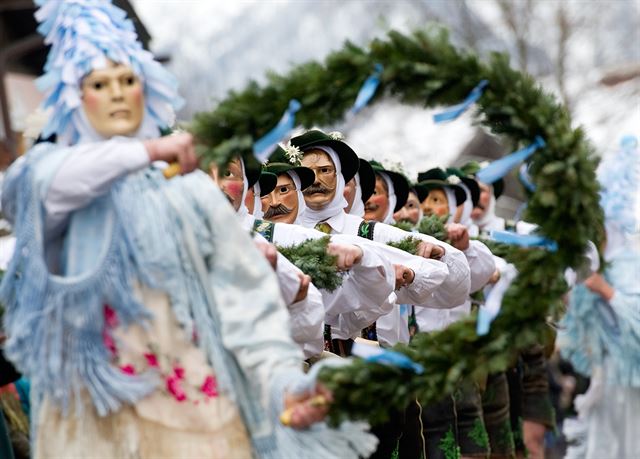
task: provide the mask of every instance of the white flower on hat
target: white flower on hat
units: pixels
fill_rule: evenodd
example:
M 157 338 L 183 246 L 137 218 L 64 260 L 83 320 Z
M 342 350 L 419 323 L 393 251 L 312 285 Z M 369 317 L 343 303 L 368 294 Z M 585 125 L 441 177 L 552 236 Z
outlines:
M 402 162 L 398 161 L 395 161 L 387 159 L 382 159 L 381 163 L 385 170 L 398 173 L 405 175 L 406 175 L 404 169 Z
M 447 177 L 447 182 L 452 185 L 458 185 L 461 181 L 461 180 L 458 176 L 454 175 L 449 175 L 451 176 Z
M 284 147 L 285 154 L 291 164 L 295 165 L 300 164 L 303 157 L 303 154 L 299 147 L 293 145 L 290 143 Z
M 479 163 L 480 170 L 481 169 L 483 169 L 489 166 L 490 164 L 490 162 L 488 161 L 483 161 Z
M 338 141 L 341 141 L 345 139 L 345 137 L 341 132 L 337 131 L 333 131 L 327 134 L 332 140 Z

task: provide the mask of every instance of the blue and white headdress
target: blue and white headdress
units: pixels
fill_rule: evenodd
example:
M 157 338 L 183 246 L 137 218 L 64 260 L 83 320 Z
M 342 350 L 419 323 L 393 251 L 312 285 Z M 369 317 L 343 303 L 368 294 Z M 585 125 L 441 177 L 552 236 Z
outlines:
M 632 136 L 625 136 L 621 141 L 619 150 L 615 153 L 604 157 L 602 162 L 598 169 L 598 179 L 603 189 L 600 198 L 600 203 L 604 211 L 607 223 L 616 227 L 621 231 L 632 234 L 640 232 L 640 150 L 638 146 L 638 140 Z
M 38 88 L 45 93 L 44 108 L 52 107 L 53 112 L 42 133 L 45 138 L 56 133 L 59 143 L 72 144 L 80 137 L 83 118 L 81 107 L 81 83 L 83 78 L 93 70 L 107 67 L 108 60 L 130 66 L 143 83 L 145 95 L 145 117 L 158 128 L 167 128 L 173 124 L 176 110 L 184 103 L 177 93 L 177 80 L 155 60 L 150 52 L 144 49 L 139 41 L 133 24 L 124 11 L 111 4 L 111 0 L 35 0 L 39 7 L 35 15 L 40 24 L 37 31 L 45 37 L 45 43 L 52 45 L 44 69 L 44 75 L 37 80 Z

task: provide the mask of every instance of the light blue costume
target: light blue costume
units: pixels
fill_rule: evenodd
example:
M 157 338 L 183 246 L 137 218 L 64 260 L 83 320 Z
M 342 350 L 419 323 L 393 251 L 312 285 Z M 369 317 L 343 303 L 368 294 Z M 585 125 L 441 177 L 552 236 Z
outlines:
M 279 288 L 273 272 L 236 221 L 233 210 L 207 175 L 198 172 L 167 181 L 153 166 L 119 178 L 105 194 L 70 214 L 65 232 L 49 238 L 43 205 L 52 179 L 77 144 L 93 141 L 78 95 L 80 79 L 107 59 L 129 65 L 144 83 L 146 113 L 136 138 L 158 137 L 158 128 L 169 126 L 178 100 L 173 79 L 138 43 L 131 22 L 109 2 L 95 0 L 49 1 L 38 11 L 40 30 L 53 46 L 41 82 L 53 114 L 43 134 L 57 133 L 59 142 L 39 144 L 8 171 L 2 196 L 4 211 L 13 222 L 17 241 L 15 253 L 0 286 L 0 300 L 6 305 L 7 355 L 31 381 L 35 421 L 40 401 L 46 398 L 66 411 L 83 406 L 79 395 L 86 390 L 99 416 L 108 416 L 127 404 L 133 404 L 157 388 L 157 380 L 151 372 L 128 376 L 111 364 L 102 336 L 105 322 L 103 308 L 106 303 L 116 312 L 123 326 L 154 320 L 133 295 L 135 282 L 164 291 L 170 298 L 173 315 L 189 337 L 195 330 L 200 346 L 218 379 L 220 389 L 237 404 L 252 441 L 255 456 L 262 458 L 352 458 L 375 449 L 375 440 L 365 432 L 362 424 L 345 423 L 337 430 L 320 423 L 303 432 L 284 427 L 278 423 L 285 388 L 293 392 L 308 390 L 316 383 L 300 371 L 302 355 L 289 336 L 288 313 L 279 296 Z
M 605 158 L 598 171 L 598 177 L 603 188 L 601 203 L 606 216 L 607 243 L 605 258 L 608 264 L 603 275 L 615 292 L 608 302 L 582 285 L 576 286 L 572 292 L 568 311 L 561 324 L 558 341 L 563 356 L 569 360 L 577 371 L 592 378 L 589 392 L 575 401 L 580 419 L 565 423 L 565 435 L 578 442 L 578 446 L 568 449 L 567 457 L 594 459 L 605 457 L 635 458 L 640 450 L 640 354 L 640 154 L 635 139 L 626 138 L 619 152 Z

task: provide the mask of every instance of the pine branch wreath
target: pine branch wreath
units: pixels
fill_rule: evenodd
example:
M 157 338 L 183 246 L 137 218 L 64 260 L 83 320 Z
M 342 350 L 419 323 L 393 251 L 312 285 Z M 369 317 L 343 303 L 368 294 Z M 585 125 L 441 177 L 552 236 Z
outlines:
M 474 316 L 453 324 L 440 332 L 416 335 L 410 346 L 398 345 L 395 349 L 406 354 L 424 367 L 423 375 L 360 360 L 344 368 L 322 370 L 320 377 L 333 392 L 334 400 L 329 413 L 333 423 L 345 418 L 384 421 L 391 407 L 403 408 L 416 395 L 424 402 L 436 400 L 453 389 L 460 379 L 489 371 L 503 371 L 517 351 L 542 339 L 549 332 L 544 320 L 561 314 L 561 296 L 568 290 L 562 274 L 567 267 L 577 267 L 589 240 L 600 246 L 603 216 L 598 197 L 599 186 L 595 177 L 596 158 L 582 128 L 572 128 L 569 112 L 527 74 L 511 69 L 507 54 L 492 54 L 486 63 L 473 54 L 456 49 L 450 42 L 446 32 L 430 30 L 406 35 L 392 30 L 385 39 L 376 39 L 365 48 L 348 43 L 341 49 L 328 55 L 324 62 L 310 62 L 294 67 L 287 75 L 269 74 L 265 86 L 252 82 L 243 91 L 233 91 L 210 112 L 197 115 L 190 129 L 200 144 L 200 151 L 208 160 L 226 163 L 235 150 L 229 147 L 239 138 L 258 139 L 276 125 L 291 99 L 296 99 L 303 104 L 295 119 L 304 126 L 331 125 L 342 120 L 354 101 L 361 85 L 378 62 L 384 67 L 373 103 L 390 95 L 404 103 L 428 107 L 458 104 L 483 79 L 490 83 L 476 104 L 475 121 L 517 147 L 528 145 L 538 135 L 547 143 L 528 160 L 529 171 L 536 188 L 529 198 L 525 219 L 539 226 L 539 234 L 556 242 L 558 251 L 509 249 L 508 256 L 520 273 L 505 295 L 500 315 L 494 320 L 489 335 L 476 336 Z

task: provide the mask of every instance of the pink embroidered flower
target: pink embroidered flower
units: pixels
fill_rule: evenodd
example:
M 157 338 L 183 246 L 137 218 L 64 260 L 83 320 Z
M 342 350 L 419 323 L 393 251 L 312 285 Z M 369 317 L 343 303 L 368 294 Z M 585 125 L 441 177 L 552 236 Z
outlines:
M 120 370 L 124 373 L 130 375 L 135 375 L 136 373 L 135 368 L 130 364 L 122 366 L 121 365 Z
M 105 304 L 104 307 L 104 319 L 107 326 L 111 328 L 114 328 L 118 326 L 118 319 L 116 311 L 109 306 L 110 305 Z
M 186 394 L 181 386 L 180 379 L 175 376 L 169 376 L 166 381 L 167 385 L 167 389 L 173 396 L 176 400 L 181 402 L 187 399 Z
M 175 377 L 176 377 L 181 380 L 184 379 L 184 368 L 180 367 L 174 367 L 173 369 Z
M 202 392 L 209 397 L 217 397 L 218 395 L 216 378 L 210 375 L 206 377 L 204 382 L 201 387 Z
M 113 358 L 117 355 L 117 350 L 115 342 L 113 338 L 110 333 L 106 330 L 104 330 L 103 333 L 103 343 L 104 345 L 110 353 Z
M 145 353 L 144 356 L 147 361 L 148 365 L 151 367 L 159 367 L 159 365 L 156 354 L 151 353 Z

